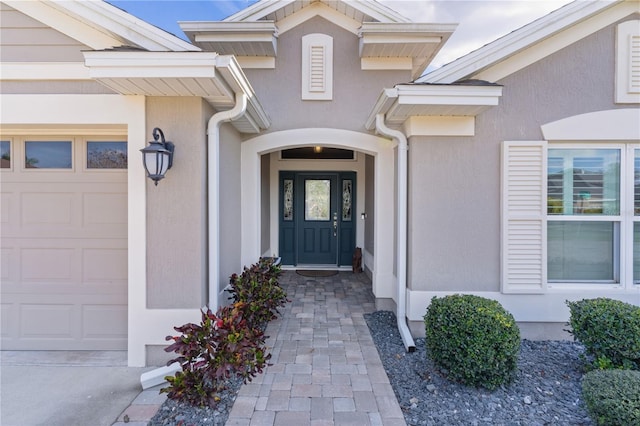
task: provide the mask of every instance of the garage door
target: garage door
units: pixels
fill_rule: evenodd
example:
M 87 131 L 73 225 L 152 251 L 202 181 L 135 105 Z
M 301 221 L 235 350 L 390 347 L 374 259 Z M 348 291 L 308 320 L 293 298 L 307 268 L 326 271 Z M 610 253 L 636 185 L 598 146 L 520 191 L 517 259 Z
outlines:
M 2 137 L 0 141 L 1 159 L 1 222 L 2 350 L 121 350 L 127 348 L 127 150 L 126 137 Z

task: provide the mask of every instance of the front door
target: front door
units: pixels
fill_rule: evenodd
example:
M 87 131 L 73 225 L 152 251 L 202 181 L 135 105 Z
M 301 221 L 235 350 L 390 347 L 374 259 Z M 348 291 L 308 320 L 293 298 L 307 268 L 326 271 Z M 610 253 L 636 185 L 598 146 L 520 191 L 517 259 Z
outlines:
M 339 266 L 351 263 L 351 258 L 355 245 L 355 226 L 353 213 L 355 208 L 355 172 L 280 172 L 280 254 L 284 265 L 322 265 Z

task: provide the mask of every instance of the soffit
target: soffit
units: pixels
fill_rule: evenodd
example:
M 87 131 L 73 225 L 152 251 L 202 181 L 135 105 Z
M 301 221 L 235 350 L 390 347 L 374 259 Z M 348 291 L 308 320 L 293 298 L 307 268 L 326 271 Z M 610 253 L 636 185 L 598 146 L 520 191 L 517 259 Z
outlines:
M 152 52 L 130 51 L 93 51 L 84 53 L 86 66 L 92 79 L 123 95 L 166 96 L 189 96 L 202 97 L 218 111 L 230 109 L 235 105 L 236 93 L 246 93 L 249 100 L 246 114 L 232 123 L 241 133 L 256 133 L 268 127 L 269 121 L 260 104 L 234 58 L 209 52 Z

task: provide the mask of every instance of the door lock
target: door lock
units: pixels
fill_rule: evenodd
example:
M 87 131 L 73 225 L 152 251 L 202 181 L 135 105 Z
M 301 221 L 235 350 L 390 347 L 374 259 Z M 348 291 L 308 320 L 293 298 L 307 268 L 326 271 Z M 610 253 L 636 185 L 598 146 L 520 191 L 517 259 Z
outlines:
M 333 236 L 336 237 L 337 237 L 337 212 L 334 212 L 333 215 Z

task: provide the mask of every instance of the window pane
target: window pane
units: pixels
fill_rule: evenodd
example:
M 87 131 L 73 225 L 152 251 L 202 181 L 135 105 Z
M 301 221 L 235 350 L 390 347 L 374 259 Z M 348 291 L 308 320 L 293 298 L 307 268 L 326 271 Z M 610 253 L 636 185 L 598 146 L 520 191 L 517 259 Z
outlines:
M 620 215 L 620 150 L 616 149 L 550 149 L 548 163 L 548 214 L 569 215 Z
M 11 164 L 10 142 L 8 141 L 0 141 L 0 168 L 10 168 Z
M 352 180 L 343 180 L 342 185 L 342 221 L 351 221 L 352 217 Z
M 293 199 L 294 195 L 293 190 L 293 179 L 284 179 L 283 215 L 283 220 L 288 221 L 292 221 L 294 217 L 293 216 Z
M 46 168 L 69 169 L 72 167 L 72 146 L 70 141 L 64 142 L 37 142 L 29 141 L 25 143 L 25 168 Z
M 548 221 L 548 281 L 593 281 L 618 282 L 618 261 L 614 248 L 614 241 L 618 240 L 619 227 L 613 222 L 574 222 Z
M 640 283 L 640 222 L 635 222 L 634 225 L 633 255 L 633 277 L 634 283 Z
M 305 220 L 312 221 L 328 221 L 330 218 L 330 180 L 305 180 Z
M 127 153 L 127 142 L 104 142 L 87 142 L 87 168 L 94 169 L 126 169 L 128 160 Z

